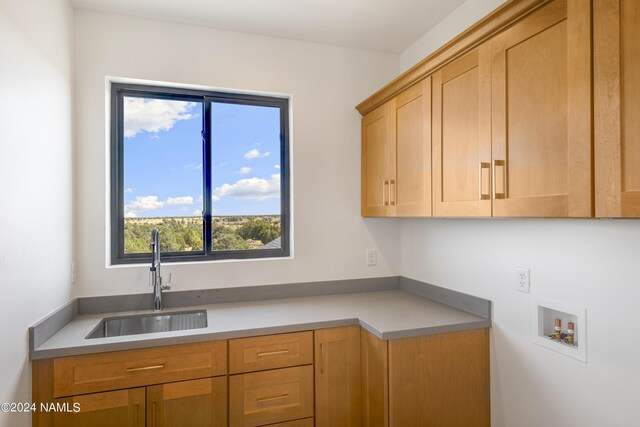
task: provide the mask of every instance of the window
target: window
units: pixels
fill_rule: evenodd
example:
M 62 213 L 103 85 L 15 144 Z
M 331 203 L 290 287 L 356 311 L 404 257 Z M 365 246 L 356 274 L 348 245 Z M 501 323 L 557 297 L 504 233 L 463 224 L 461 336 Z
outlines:
M 280 257 L 289 255 L 290 220 L 288 134 L 288 100 L 284 98 L 139 85 L 112 83 L 111 92 L 111 264 L 141 263 L 150 260 L 151 229 L 159 228 L 163 261 L 169 262 L 226 259 Z

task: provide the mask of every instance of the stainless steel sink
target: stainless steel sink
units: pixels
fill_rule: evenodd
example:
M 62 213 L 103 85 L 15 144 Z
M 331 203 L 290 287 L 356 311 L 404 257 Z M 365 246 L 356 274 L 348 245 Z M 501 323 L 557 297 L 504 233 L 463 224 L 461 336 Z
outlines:
M 176 331 L 203 328 L 207 328 L 207 315 L 206 310 L 198 310 L 198 311 L 159 313 L 141 315 L 123 316 L 102 319 L 98 326 L 85 338 L 89 339 L 160 332 Z

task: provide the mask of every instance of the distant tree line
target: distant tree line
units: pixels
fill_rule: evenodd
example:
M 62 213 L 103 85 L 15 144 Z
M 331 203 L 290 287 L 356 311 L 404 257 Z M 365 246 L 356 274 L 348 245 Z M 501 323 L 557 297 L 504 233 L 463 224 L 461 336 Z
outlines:
M 158 228 L 161 239 L 161 251 L 166 252 L 199 251 L 203 250 L 203 240 L 202 221 L 200 217 L 165 217 L 161 218 L 125 218 L 125 253 L 145 253 L 150 251 L 149 246 L 152 228 Z M 254 249 L 270 242 L 279 237 L 281 232 L 280 216 L 262 216 L 256 217 L 238 216 L 212 217 L 212 245 L 215 250 L 239 250 Z

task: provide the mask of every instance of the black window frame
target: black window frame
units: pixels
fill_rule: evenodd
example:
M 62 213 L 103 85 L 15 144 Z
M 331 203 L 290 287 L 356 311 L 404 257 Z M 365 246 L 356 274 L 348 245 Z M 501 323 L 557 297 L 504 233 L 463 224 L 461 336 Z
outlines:
M 290 191 L 289 125 L 289 99 L 271 96 L 158 86 L 111 82 L 110 153 L 110 233 L 111 265 L 138 264 L 151 261 L 151 253 L 124 254 L 124 130 L 123 101 L 125 97 L 135 97 L 198 102 L 202 104 L 203 132 L 202 136 L 203 172 L 203 250 L 186 252 L 162 252 L 162 262 L 183 262 L 286 257 L 290 256 L 290 226 L 291 222 Z M 274 107 L 280 109 L 280 144 L 281 248 L 238 250 L 212 250 L 211 225 L 212 221 L 211 154 L 211 102 Z

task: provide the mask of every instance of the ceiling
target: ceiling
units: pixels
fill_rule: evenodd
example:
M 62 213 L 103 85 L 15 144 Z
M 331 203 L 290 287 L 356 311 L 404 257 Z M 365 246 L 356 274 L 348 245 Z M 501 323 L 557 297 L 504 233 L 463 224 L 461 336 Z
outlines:
M 399 54 L 459 6 L 465 0 L 71 0 L 72 4 L 77 8 L 160 20 L 270 36 Z

